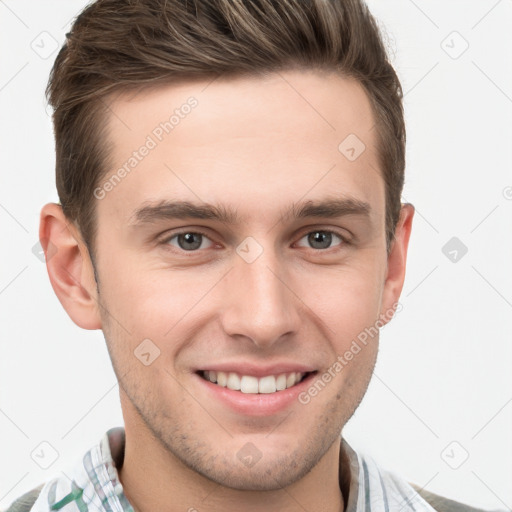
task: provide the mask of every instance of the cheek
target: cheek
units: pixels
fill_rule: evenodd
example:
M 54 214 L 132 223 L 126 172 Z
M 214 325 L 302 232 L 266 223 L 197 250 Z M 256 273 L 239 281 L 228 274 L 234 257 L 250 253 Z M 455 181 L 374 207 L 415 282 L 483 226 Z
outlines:
M 161 269 L 145 269 L 143 262 L 129 261 L 125 259 L 122 263 L 114 265 L 109 269 L 104 267 L 100 276 L 100 298 L 110 314 L 131 333 L 136 336 L 163 338 L 197 303 L 209 288 L 205 280 L 191 278 L 183 272 Z
M 383 284 L 379 279 L 378 272 L 374 267 L 368 266 L 364 268 L 341 268 L 321 271 L 302 279 L 302 300 L 321 321 L 325 333 L 331 339 L 342 345 L 350 341 L 366 328 L 375 324 L 380 312 L 380 302 Z

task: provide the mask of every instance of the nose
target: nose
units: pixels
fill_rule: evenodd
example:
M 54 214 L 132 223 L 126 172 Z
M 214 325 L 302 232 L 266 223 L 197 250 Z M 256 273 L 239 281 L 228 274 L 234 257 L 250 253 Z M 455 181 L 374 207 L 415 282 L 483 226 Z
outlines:
M 223 295 L 226 299 L 225 306 L 222 310 L 221 321 L 225 333 L 235 338 L 238 337 L 247 339 L 260 348 L 267 348 L 298 332 L 301 315 L 300 309 L 301 301 L 294 295 L 292 280 L 283 263 L 278 260 L 273 251 L 266 249 L 255 261 L 249 262 L 237 254 L 234 258 L 234 266 L 223 281 Z

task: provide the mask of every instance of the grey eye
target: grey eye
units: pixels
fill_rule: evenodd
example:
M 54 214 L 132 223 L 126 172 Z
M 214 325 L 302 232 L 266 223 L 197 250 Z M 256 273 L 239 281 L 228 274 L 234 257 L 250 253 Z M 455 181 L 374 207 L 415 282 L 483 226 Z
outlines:
M 307 239 L 308 244 L 315 249 L 325 249 L 330 248 L 333 241 L 333 237 L 338 239 L 340 242 L 344 242 L 339 236 L 332 232 L 324 230 L 318 230 L 307 234 L 300 240 Z
M 209 239 L 200 233 L 190 232 L 183 232 L 175 235 L 169 239 L 168 243 L 172 245 L 176 246 L 183 250 L 188 251 L 194 251 L 200 248 L 206 248 L 202 246 L 204 241 Z M 172 242 L 177 241 L 177 245 Z

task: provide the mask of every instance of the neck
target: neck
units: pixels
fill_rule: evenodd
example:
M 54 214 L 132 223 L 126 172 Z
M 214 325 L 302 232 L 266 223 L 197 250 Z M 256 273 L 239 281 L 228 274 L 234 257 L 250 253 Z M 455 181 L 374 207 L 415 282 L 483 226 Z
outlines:
M 135 435 L 126 426 L 126 440 L 124 460 L 122 466 L 118 468 L 119 478 L 123 486 L 126 497 L 136 512 L 145 512 L 156 510 L 164 512 L 185 511 L 232 512 L 242 510 L 249 512 L 260 512 L 272 510 L 287 512 L 303 511 L 344 512 L 344 497 L 347 498 L 347 476 L 350 470 L 346 456 L 340 457 L 341 437 L 332 445 L 313 469 L 301 479 L 286 487 L 277 490 L 261 491 L 238 490 L 226 487 L 209 479 L 187 467 L 179 460 L 162 447 L 156 439 L 146 431 L 142 435 L 139 429 Z M 344 476 L 341 493 L 339 475 L 340 469 Z

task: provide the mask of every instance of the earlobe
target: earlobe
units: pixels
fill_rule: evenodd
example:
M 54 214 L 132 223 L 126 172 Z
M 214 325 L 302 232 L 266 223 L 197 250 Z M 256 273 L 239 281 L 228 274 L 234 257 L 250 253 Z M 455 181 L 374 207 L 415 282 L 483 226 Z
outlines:
M 400 217 L 395 230 L 395 236 L 387 261 L 387 272 L 384 287 L 381 305 L 381 317 L 387 318 L 386 323 L 391 319 L 390 312 L 399 301 L 405 278 L 407 255 L 409 240 L 412 228 L 412 222 L 415 211 L 414 205 L 408 203 L 404 203 L 401 208 Z
M 40 242 L 45 254 L 47 268 L 52 287 L 62 305 L 74 323 L 85 329 L 101 329 L 101 318 L 99 312 L 97 288 L 92 265 L 89 253 L 76 227 L 65 216 L 60 205 L 53 203 L 48 203 L 41 209 L 39 234 Z

